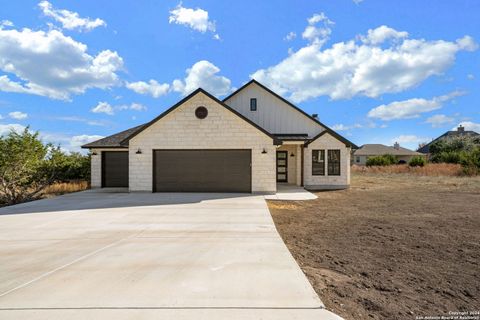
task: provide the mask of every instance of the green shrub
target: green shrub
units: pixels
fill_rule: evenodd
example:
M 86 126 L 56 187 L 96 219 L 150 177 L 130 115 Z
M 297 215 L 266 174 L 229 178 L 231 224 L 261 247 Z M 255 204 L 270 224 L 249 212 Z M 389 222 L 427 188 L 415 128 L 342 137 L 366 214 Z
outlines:
M 471 175 L 476 174 L 480 171 L 480 138 L 468 136 L 466 137 L 457 137 L 440 140 L 430 145 L 431 161 L 437 163 L 449 163 L 460 164 L 463 166 L 465 174 Z
M 421 156 L 413 156 L 408 163 L 410 167 L 415 167 L 420 166 L 418 167 L 423 167 L 426 163 L 425 157 Z
M 380 156 L 370 157 L 367 159 L 366 164 L 368 166 L 386 166 L 390 165 L 397 164 L 397 160 L 396 160 L 395 156 L 394 156 L 390 154 L 386 154 Z

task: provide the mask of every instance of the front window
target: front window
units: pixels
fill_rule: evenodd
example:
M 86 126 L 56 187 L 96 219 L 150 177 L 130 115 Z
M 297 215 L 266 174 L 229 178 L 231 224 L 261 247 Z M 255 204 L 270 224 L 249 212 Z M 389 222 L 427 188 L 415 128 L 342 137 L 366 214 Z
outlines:
M 312 175 L 325 175 L 325 150 L 312 150 Z
M 356 158 L 356 162 L 359 163 L 360 162 L 360 158 L 358 155 Z
M 340 150 L 328 150 L 328 175 L 340 175 Z
M 252 111 L 256 111 L 257 109 L 257 99 L 255 98 L 251 98 L 250 101 L 250 110 Z

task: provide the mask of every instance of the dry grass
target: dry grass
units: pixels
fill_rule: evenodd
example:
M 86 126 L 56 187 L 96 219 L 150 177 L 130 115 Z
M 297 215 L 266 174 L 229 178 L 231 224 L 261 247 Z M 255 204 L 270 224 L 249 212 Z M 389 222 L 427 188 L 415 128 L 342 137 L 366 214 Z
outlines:
M 52 196 L 75 192 L 85 190 L 89 187 L 87 181 L 69 181 L 71 182 L 67 182 L 55 183 L 46 188 L 43 193 L 44 196 Z
M 411 167 L 407 165 L 375 166 L 370 167 L 353 165 L 352 170 L 353 173 L 360 173 L 383 174 L 409 174 L 423 176 L 460 176 L 464 175 L 464 172 L 462 166 L 458 164 L 434 163 L 429 163 L 422 167 Z

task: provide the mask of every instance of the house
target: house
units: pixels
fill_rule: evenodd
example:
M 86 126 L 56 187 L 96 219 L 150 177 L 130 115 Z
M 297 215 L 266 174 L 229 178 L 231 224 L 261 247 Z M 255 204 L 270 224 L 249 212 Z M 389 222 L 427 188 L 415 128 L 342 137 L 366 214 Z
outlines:
M 190 94 L 148 123 L 123 131 L 83 146 L 91 150 L 91 184 L 92 188 L 107 187 L 128 187 L 130 191 L 167 192 L 229 192 L 276 193 L 277 183 L 290 183 L 313 190 L 347 188 L 350 183 L 350 151 L 354 144 L 320 122 L 317 117 L 311 116 L 255 80 L 251 80 L 222 101 L 200 88 Z
M 360 165 L 365 165 L 369 157 L 379 156 L 383 155 L 388 154 L 392 155 L 396 157 L 398 163 L 408 163 L 412 157 L 417 156 L 424 156 L 423 154 L 418 152 L 407 149 L 402 147 L 396 142 L 393 146 L 388 146 L 381 144 L 366 144 L 362 145 L 359 149 L 355 150 L 353 154 L 353 164 Z
M 441 140 L 445 140 L 458 137 L 480 137 L 480 134 L 476 132 L 472 131 L 465 131 L 465 128 L 461 125 L 459 126 L 458 126 L 457 130 L 449 131 L 446 132 L 437 138 L 426 144 L 420 147 L 417 151 L 428 156 L 429 156 L 430 152 L 430 147 L 433 143 Z

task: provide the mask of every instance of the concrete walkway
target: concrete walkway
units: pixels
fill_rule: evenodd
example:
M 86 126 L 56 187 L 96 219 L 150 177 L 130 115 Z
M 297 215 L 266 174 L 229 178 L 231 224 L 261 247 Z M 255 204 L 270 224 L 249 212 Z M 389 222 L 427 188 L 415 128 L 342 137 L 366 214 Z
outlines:
M 150 194 L 102 193 L 89 191 L 0 209 L 0 319 L 341 319 L 326 310 L 277 233 L 263 197 L 238 194 Z
M 292 184 L 277 184 L 277 193 L 273 195 L 266 195 L 264 199 L 271 200 L 287 200 L 292 201 L 307 200 L 311 200 L 319 198 L 314 194 L 310 192 L 302 187 Z

